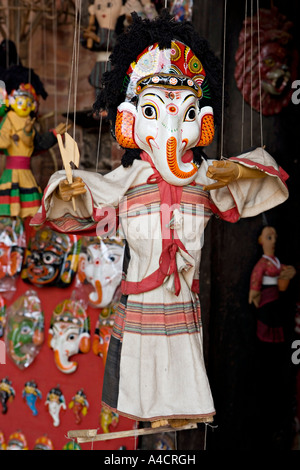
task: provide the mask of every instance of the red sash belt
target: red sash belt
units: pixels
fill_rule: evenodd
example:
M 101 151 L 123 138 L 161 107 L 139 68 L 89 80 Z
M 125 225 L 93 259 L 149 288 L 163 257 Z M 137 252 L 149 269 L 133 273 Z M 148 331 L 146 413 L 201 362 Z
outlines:
M 152 290 L 162 285 L 166 277 L 174 273 L 175 291 L 175 295 L 178 296 L 181 290 L 179 274 L 177 269 L 176 258 L 176 254 L 179 248 L 186 252 L 185 247 L 176 235 L 175 230 L 161 223 L 162 235 L 162 250 L 159 261 L 159 268 L 151 274 L 138 282 L 135 282 L 123 280 L 121 286 L 122 293 L 126 295 L 131 294 L 136 294 Z M 167 204 L 171 207 L 180 203 L 182 192 L 182 186 L 175 186 L 168 183 L 164 180 L 155 168 L 145 152 L 141 154 L 142 159 L 149 161 L 152 165 L 154 172 L 147 180 L 147 184 L 158 184 L 159 187 L 161 203 Z M 197 281 L 193 283 L 192 290 L 197 291 L 200 284 Z M 169 211 L 171 220 L 172 215 Z
M 22 169 L 26 170 L 30 169 L 30 157 L 18 156 L 7 156 L 6 159 L 6 164 L 5 168 L 8 169 Z

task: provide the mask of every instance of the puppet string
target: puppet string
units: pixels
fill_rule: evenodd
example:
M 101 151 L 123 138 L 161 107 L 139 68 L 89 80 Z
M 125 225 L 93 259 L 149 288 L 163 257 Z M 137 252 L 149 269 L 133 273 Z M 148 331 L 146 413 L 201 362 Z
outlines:
M 203 450 L 206 450 L 207 440 L 207 430 L 208 426 L 213 429 L 215 429 L 219 426 L 214 426 L 209 423 L 203 423 L 205 424 L 204 441 Z
M 253 0 L 251 0 L 251 16 L 250 25 L 251 35 L 250 33 L 251 41 L 251 69 L 250 82 L 251 86 L 250 97 L 251 106 L 250 115 L 250 142 L 251 148 L 253 145 Z
M 261 65 L 260 44 L 260 21 L 259 4 L 259 0 L 257 0 L 257 32 L 258 38 L 257 36 L 258 42 L 258 61 L 259 81 L 259 90 L 260 110 L 260 133 L 261 147 L 263 147 L 263 136 L 262 115 L 262 100 L 261 79 Z
M 78 0 L 76 0 L 75 9 L 74 31 L 73 42 L 73 47 L 71 63 L 70 79 L 69 88 L 68 99 L 67 112 L 66 127 L 68 127 L 71 100 L 72 86 L 73 88 L 74 74 L 76 82 L 78 78 L 78 70 L 76 73 L 75 67 L 78 69 L 78 57 L 77 59 L 78 51 L 77 42 L 78 42 L 77 38 L 78 32 Z M 77 100 L 77 86 L 75 83 L 74 90 L 74 104 Z M 74 132 L 73 137 L 75 141 L 75 126 L 76 104 L 74 107 Z
M 223 72 L 222 83 L 222 108 L 221 115 L 222 113 L 221 120 L 221 139 L 220 150 L 221 158 L 223 154 L 224 138 L 224 101 L 225 79 L 225 66 L 226 44 L 226 33 L 227 17 L 226 19 L 227 13 L 227 0 L 225 0 L 224 3 L 224 15 L 223 36 L 223 69 L 222 74 Z
M 243 66 L 243 83 L 242 104 L 242 118 L 241 123 L 242 121 L 241 128 L 241 152 L 243 151 L 244 145 L 244 134 L 245 114 L 245 101 L 243 97 L 245 96 L 245 91 L 244 93 L 245 85 L 245 79 L 246 59 L 246 43 L 247 23 L 247 8 L 248 8 L 247 4 L 247 0 L 245 0 L 245 5 L 244 26 L 244 45 L 243 51 L 244 49 Z
M 96 169 L 95 167 L 96 172 L 98 172 L 98 168 L 100 152 L 101 140 L 102 125 L 103 119 L 102 112 L 100 115 L 99 129 L 98 136 L 97 148 L 96 161 Z M 110 33 L 111 27 L 110 29 L 111 23 L 111 9 L 109 9 L 109 23 L 107 41 L 106 53 L 105 72 L 107 71 L 108 61 L 108 55 L 110 40 Z
M 52 26 L 53 30 L 52 32 L 53 34 L 53 54 L 54 60 L 53 64 L 54 74 L 54 117 L 55 128 L 57 125 L 57 19 L 56 2 L 53 2 L 52 8 L 53 22 Z

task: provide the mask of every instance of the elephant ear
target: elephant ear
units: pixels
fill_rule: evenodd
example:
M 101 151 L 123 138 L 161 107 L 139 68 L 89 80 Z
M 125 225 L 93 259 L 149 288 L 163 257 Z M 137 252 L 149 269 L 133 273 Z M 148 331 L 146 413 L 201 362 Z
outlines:
M 20 272 L 22 264 L 22 257 L 21 252 L 20 254 L 18 250 L 11 250 L 10 256 L 9 271 L 10 276 L 13 276 Z
M 78 279 L 81 283 L 84 283 L 86 279 L 85 270 L 86 261 L 87 257 L 86 253 L 80 253 L 78 263 L 78 269 L 77 273 Z
M 134 139 L 134 130 L 135 122 L 136 110 L 135 106 L 130 103 L 123 102 L 118 108 L 115 126 L 115 133 L 116 139 L 119 144 L 122 148 L 137 149 L 139 148 Z

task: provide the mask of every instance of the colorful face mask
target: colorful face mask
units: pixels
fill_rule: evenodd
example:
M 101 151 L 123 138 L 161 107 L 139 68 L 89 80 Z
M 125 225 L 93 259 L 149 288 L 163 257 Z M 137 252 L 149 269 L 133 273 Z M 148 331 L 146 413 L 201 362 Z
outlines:
M 13 433 L 9 436 L 9 439 L 7 445 L 6 450 L 28 450 L 28 446 L 26 437 L 25 436 L 22 432 L 18 431 Z
M 0 217 L 0 292 L 7 296 L 11 292 L 15 291 L 15 278 L 21 271 L 26 242 L 25 233 L 22 221 L 19 217 L 14 218 L 8 217 Z
M 93 307 L 102 309 L 110 306 L 115 298 L 117 289 L 121 283 L 122 275 L 122 270 L 124 247 L 123 241 L 115 238 L 100 240 L 96 237 L 86 241 L 80 256 L 78 272 L 79 279 L 84 283 L 89 285 L 89 302 Z
M 50 346 L 54 351 L 55 362 L 58 369 L 65 374 L 69 374 L 75 372 L 78 366 L 77 362 L 69 361 L 70 357 L 81 352 L 86 353 L 90 350 L 90 345 L 89 317 L 88 317 L 85 309 L 79 301 L 76 301 L 67 299 L 56 307 L 53 313 L 49 333 L 48 342 Z
M 31 238 L 26 254 L 24 262 L 24 267 L 22 271 L 22 279 L 26 282 L 30 283 L 36 286 L 47 286 L 66 287 L 70 285 L 76 273 L 78 262 L 78 253 L 80 249 L 80 240 L 74 235 L 60 234 L 46 227 L 39 230 Z
M 168 183 L 181 186 L 188 184 L 195 179 L 198 168 L 192 161 L 193 155 L 189 150 L 197 146 L 201 147 L 209 145 L 213 141 L 214 131 L 213 109 L 209 104 L 209 91 L 205 71 L 200 61 L 189 47 L 178 41 L 173 41 L 171 49 L 160 50 L 157 44 L 152 45 L 139 55 L 136 61 L 131 64 L 127 72 L 128 83 L 125 101 L 118 108 L 115 130 L 117 140 L 123 148 L 140 148 L 150 155 L 152 162 L 161 175 Z
M 54 450 L 54 446 L 50 438 L 45 435 L 40 437 L 35 441 L 35 442 L 33 450 Z
M 27 291 L 24 295 L 20 296 L 7 310 L 7 320 L 5 332 L 5 341 L 8 354 L 12 361 L 21 369 L 27 368 L 35 359 L 39 352 L 44 340 L 44 318 L 39 297 L 34 291 Z

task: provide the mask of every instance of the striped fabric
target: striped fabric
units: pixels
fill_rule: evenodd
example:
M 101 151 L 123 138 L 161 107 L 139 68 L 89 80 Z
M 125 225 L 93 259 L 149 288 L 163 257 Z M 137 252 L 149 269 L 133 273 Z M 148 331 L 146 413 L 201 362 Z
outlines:
M 27 217 L 35 215 L 40 206 L 42 197 L 42 193 L 35 180 L 31 170 L 5 169 L 2 174 L 0 180 L 0 215 Z

